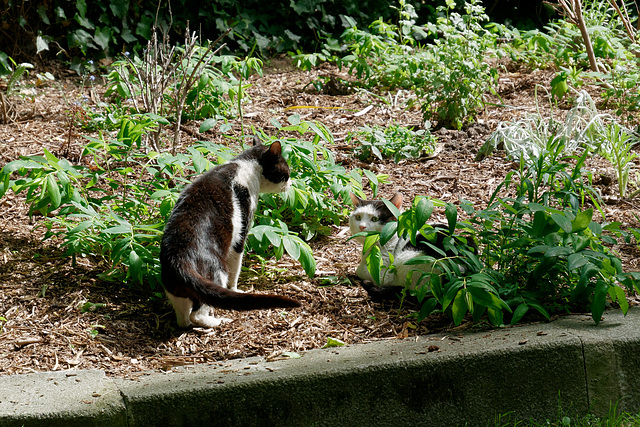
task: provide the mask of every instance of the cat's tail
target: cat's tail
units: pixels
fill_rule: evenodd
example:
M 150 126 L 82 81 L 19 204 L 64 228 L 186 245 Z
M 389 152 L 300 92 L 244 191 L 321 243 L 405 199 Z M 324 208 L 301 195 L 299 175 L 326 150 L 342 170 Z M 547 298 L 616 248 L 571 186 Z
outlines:
M 225 309 L 244 311 L 251 310 L 277 308 L 291 308 L 300 307 L 301 303 L 293 299 L 283 296 L 271 294 L 260 294 L 236 292 L 221 286 L 199 274 L 193 274 L 194 288 L 201 300 L 206 304 L 210 306 Z

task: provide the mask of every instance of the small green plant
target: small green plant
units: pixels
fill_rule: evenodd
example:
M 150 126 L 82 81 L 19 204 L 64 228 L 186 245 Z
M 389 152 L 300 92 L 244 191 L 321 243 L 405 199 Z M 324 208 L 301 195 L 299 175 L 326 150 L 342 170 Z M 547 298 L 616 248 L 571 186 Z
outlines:
M 392 124 L 384 128 L 377 125 L 370 126 L 366 125 L 360 128 L 354 133 L 349 133 L 346 139 L 348 143 L 356 144 L 354 154 L 361 160 L 369 160 L 375 157 L 381 160 L 388 158 L 392 158 L 396 163 L 403 159 L 412 158 L 417 158 L 423 155 L 432 153 L 435 148 L 435 137 L 431 135 L 429 129 L 422 129 L 415 131 L 396 124 Z
M 488 19 L 479 1 L 471 0 L 464 3 L 464 15 L 449 11 L 456 5 L 454 1 L 446 1 L 447 5 L 438 8 L 441 15 L 436 24 L 429 27 L 431 34 L 443 34 L 435 40 L 435 44 L 429 51 L 432 58 L 428 71 L 429 75 L 425 85 L 416 86 L 416 92 L 421 101 L 421 106 L 425 119 L 437 121 L 439 126 L 459 129 L 464 125 L 473 121 L 475 116 L 484 108 L 484 94 L 488 91 L 495 92 L 494 88 L 497 81 L 497 70 L 489 65 L 485 60 L 485 56 L 489 49 L 495 45 L 495 36 L 480 25 Z
M 18 116 L 11 98 L 14 95 L 22 77 L 28 70 L 33 68 L 33 65 L 28 63 L 17 64 L 13 59 L 0 52 L 3 56 L 0 57 L 0 80 L 6 82 L 6 88 L 0 91 L 0 123 L 7 124 L 14 120 Z
M 639 143 L 638 137 L 616 123 L 612 123 L 607 126 L 606 137 L 600 152 L 614 167 L 618 181 L 619 197 L 623 198 L 627 197 L 627 189 L 629 182 L 629 175 L 633 164 L 633 160 L 639 156 L 631 149 Z M 640 191 L 636 190 L 629 196 L 632 197 L 639 193 Z
M 5 317 L 0 316 L 0 335 L 3 331 L 4 325 L 5 322 L 6 324 L 7 320 Z
M 153 25 L 152 33 L 142 57 L 133 56 L 125 51 L 124 58 L 114 63 L 112 71 L 108 75 L 109 85 L 105 96 L 118 95 L 121 99 L 130 100 L 138 113 L 145 113 L 172 119 L 174 126 L 174 136 L 171 152 L 175 154 L 178 146 L 180 125 L 186 106 L 190 106 L 193 114 L 199 117 L 221 114 L 220 107 L 226 107 L 225 103 L 219 101 L 224 89 L 228 89 L 220 71 L 210 65 L 211 62 L 215 63 L 217 50 L 212 51 L 220 38 L 205 48 L 198 45 L 198 38 L 186 28 L 184 45 L 180 47 L 171 45 L 167 29 L 163 33 L 159 41 L 157 26 Z M 161 126 L 151 134 L 150 146 L 156 151 L 160 151 Z M 211 102 L 203 102 L 208 98 L 213 98 Z M 169 125 L 167 121 L 161 125 Z
M 530 164 L 539 159 L 542 151 L 555 151 L 561 148 L 559 155 L 572 155 L 581 153 L 585 150 L 592 153 L 597 151 L 603 142 L 608 115 L 600 113 L 590 95 L 585 91 L 581 91 L 576 94 L 575 104 L 567 114 L 564 121 L 559 121 L 551 116 L 545 118 L 539 113 L 532 114 L 516 122 L 501 122 L 495 131 L 478 152 L 477 159 L 479 160 L 490 154 L 495 148 L 500 147 L 504 149 L 509 157 L 516 159 L 523 158 L 526 164 Z
M 415 24 L 415 12 L 411 5 L 401 2 L 398 8 L 399 25 L 391 24 L 379 19 L 371 23 L 367 31 L 358 28 L 353 20 L 337 42 L 326 43 L 322 55 L 308 55 L 297 54 L 293 56 L 298 65 L 307 68 L 315 65 L 321 59 L 335 62 L 341 67 L 348 68 L 350 74 L 356 77 L 361 87 L 377 90 L 411 89 L 415 91 L 425 119 L 438 122 L 439 126 L 459 128 L 472 121 L 484 106 L 484 92 L 493 90 L 498 72 L 484 61 L 488 48 L 495 46 L 496 36 L 482 28 L 481 23 L 488 19 L 478 0 L 465 1 L 465 13 L 449 12 L 455 8 L 455 2 L 447 0 L 447 6 L 439 6 L 437 10 L 439 17 L 436 24 L 429 24 L 426 30 Z M 419 45 L 418 40 L 433 38 L 433 44 L 426 49 Z

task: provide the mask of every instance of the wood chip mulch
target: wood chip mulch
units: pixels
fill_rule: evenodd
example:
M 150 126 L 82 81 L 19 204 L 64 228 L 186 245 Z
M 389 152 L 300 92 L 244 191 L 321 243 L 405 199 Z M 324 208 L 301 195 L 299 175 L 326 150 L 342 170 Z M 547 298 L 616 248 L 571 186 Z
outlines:
M 410 338 L 435 332 L 454 335 L 463 330 L 490 328 L 487 324 L 473 325 L 466 321 L 456 328 L 446 316 L 435 315 L 417 324 L 409 315 L 418 308 L 410 302 L 373 303 L 353 278 L 361 248 L 351 240 L 345 223 L 334 227 L 331 235 L 311 242 L 318 265 L 316 278 L 311 279 L 289 258 L 262 264 L 249 255 L 241 281 L 243 289 L 284 294 L 302 301 L 302 308 L 291 310 L 268 310 L 242 313 L 219 311 L 215 314 L 236 319 L 215 329 L 178 329 L 172 309 L 164 297 L 156 298 L 117 283 L 100 281 L 101 259 L 78 258 L 75 266 L 64 256 L 56 240 L 42 241 L 44 230 L 38 227 L 39 217 L 29 218 L 23 196 L 9 192 L 0 201 L 0 317 L 7 319 L 0 321 L 0 375 L 56 370 L 101 369 L 111 376 L 132 377 L 148 371 L 169 370 L 175 366 L 257 356 L 271 360 L 323 347 L 331 337 L 349 344 Z M 276 117 L 282 124 L 290 114 L 299 113 L 305 120 L 318 120 L 327 126 L 336 137 L 335 155 L 348 168 L 366 168 L 389 177 L 389 183 L 380 186 L 380 195 L 388 197 L 401 190 L 407 201 L 420 194 L 455 203 L 464 198 L 480 209 L 508 172 L 517 167 L 500 152 L 479 163 L 473 157 L 500 120 L 513 120 L 536 111 L 535 84 L 548 85 L 553 75 L 552 71 L 502 71 L 500 99 L 492 102 L 518 108 L 488 107 L 476 123 L 461 131 L 442 129 L 435 131 L 441 148 L 436 157 L 402 161 L 365 163 L 353 159 L 352 148 L 344 141 L 348 133 L 366 124 L 422 126 L 421 113 L 417 107 L 407 107 L 410 95 L 401 93 L 385 102 L 365 91 L 340 91 L 341 95 L 318 94 L 310 83 L 320 76 L 350 77 L 327 64 L 309 73 L 293 69 L 287 59 L 274 58 L 268 66 L 264 77 L 251 79 L 250 102 L 245 107 L 245 128 L 252 126 L 276 133 L 269 120 Z M 83 144 L 82 136 L 91 134 L 68 125 L 74 102 L 94 103 L 102 99 L 105 87 L 80 87 L 80 80 L 57 68 L 57 81 L 41 86 L 24 86 L 22 96 L 15 98 L 16 120 L 0 126 L 0 167 L 22 155 L 42 154 L 44 148 L 59 155 L 64 150 L 71 160 Z M 630 227 L 640 227 L 633 214 L 638 212 L 638 200 L 616 201 L 616 183 L 604 178 L 595 185 L 610 201 L 605 207 L 608 221 L 617 220 Z M 187 123 L 180 139 L 185 147 L 197 140 L 227 141 L 213 131 L 198 134 L 198 123 Z M 639 271 L 636 245 L 620 245 L 619 250 L 626 270 Z M 603 159 L 592 158 L 588 167 L 606 177 L 616 176 Z M 233 132 L 240 133 L 240 123 L 233 121 Z M 436 212 L 437 220 L 444 220 L 442 212 Z

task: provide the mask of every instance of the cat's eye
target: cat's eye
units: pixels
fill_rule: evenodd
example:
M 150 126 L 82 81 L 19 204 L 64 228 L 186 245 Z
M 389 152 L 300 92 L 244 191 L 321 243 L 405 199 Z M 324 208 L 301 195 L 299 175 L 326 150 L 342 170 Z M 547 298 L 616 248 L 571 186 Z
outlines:
M 360 221 L 362 217 L 360 216 L 362 215 L 355 215 L 355 219 L 358 221 Z
M 378 222 L 379 220 L 379 218 L 377 217 L 372 217 L 371 220 L 373 222 Z

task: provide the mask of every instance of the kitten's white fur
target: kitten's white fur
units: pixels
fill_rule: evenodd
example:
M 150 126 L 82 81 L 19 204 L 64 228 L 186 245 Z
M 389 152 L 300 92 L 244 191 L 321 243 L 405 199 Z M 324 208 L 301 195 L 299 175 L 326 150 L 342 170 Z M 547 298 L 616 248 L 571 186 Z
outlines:
M 405 265 L 411 259 L 423 255 L 422 252 L 412 247 L 407 247 L 410 241 L 394 235 L 381 249 L 382 265 L 379 287 L 404 287 L 408 276 L 411 272 L 409 288 L 414 289 L 419 283 L 422 272 L 431 272 L 433 268 L 433 263 L 414 265 Z M 385 224 L 378 220 L 376 209 L 370 205 L 358 206 L 359 200 L 353 193 L 351 197 L 356 208 L 350 216 L 349 221 L 350 230 L 352 235 L 364 231 L 382 231 Z M 366 260 L 368 253 L 364 253 L 356 270 L 356 275 L 363 280 L 374 281 L 367 267 Z M 390 201 L 400 210 L 402 202 L 402 193 L 397 193 Z M 391 263 L 390 253 L 393 257 L 393 263 L 396 268 L 396 273 L 389 270 Z M 355 239 L 363 244 L 366 237 L 356 237 Z M 423 278 L 422 284 L 427 281 Z

